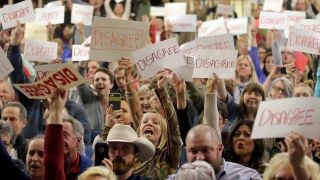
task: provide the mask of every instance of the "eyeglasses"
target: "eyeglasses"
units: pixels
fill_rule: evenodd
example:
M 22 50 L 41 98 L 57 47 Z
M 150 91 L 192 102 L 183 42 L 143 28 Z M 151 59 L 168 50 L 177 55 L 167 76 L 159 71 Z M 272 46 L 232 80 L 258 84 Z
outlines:
M 273 86 L 272 89 L 277 93 L 285 93 L 285 90 L 279 87 L 275 86 Z
M 281 51 L 281 55 L 288 54 L 293 55 L 293 53 L 289 51 Z

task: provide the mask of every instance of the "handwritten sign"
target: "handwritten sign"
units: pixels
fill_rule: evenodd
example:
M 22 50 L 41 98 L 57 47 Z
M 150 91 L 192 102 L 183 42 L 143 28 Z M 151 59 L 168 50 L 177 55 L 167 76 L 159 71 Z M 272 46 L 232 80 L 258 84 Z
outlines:
M 180 52 L 179 46 L 177 42 L 174 38 L 173 38 L 151 45 L 147 46 L 143 48 L 133 52 L 132 53 L 133 58 L 137 66 L 137 68 L 140 72 L 143 80 L 147 79 L 151 77 L 156 74 L 159 70 L 164 70 L 162 69 L 167 68 L 174 69 L 185 65 L 185 63 L 182 55 Z
M 286 28 L 287 28 L 287 18 L 284 13 L 274 12 L 266 12 L 262 11 L 260 14 L 259 27 L 261 29 L 277 29 L 282 30 Z
M 308 53 L 312 54 L 316 54 L 319 55 L 320 53 L 320 33 L 311 32 L 307 32 L 303 30 L 292 27 L 290 27 L 289 30 L 289 36 L 287 44 L 288 48 L 294 50 Z
M 14 86 L 26 96 L 30 99 L 45 99 L 51 97 L 55 90 L 59 88 L 68 89 L 83 83 L 86 82 L 84 78 L 74 69 L 72 64 L 63 64 L 66 65 L 62 68 L 57 69 L 53 71 L 40 81 L 35 82 L 37 83 L 27 84 L 14 84 Z
M 8 74 L 10 74 L 14 69 L 4 52 L 2 48 L 0 46 L 0 78 L 3 78 L 8 76 Z
M 225 35 L 210 37 L 205 37 L 197 38 L 195 41 L 197 50 L 201 49 L 216 50 L 235 50 L 233 36 L 229 34 Z
M 152 6 L 150 8 L 150 15 L 154 17 L 163 17 L 165 15 L 164 11 L 164 7 Z
M 191 41 L 186 43 L 185 43 L 180 46 L 180 50 L 183 55 L 194 56 L 196 51 L 197 50 L 195 41 Z
M 213 73 L 217 73 L 220 77 L 225 78 L 233 78 L 235 77 L 235 73 L 236 63 L 238 51 L 232 50 L 214 50 L 216 51 L 208 50 L 199 50 L 196 52 L 196 56 L 194 64 L 193 78 L 207 78 L 211 77 Z
M 101 17 L 94 17 L 92 31 L 91 43 L 90 58 L 101 61 L 108 61 L 110 62 L 115 61 L 123 57 L 132 57 L 131 52 L 141 48 L 145 46 L 146 44 L 149 33 L 149 27 L 148 23 L 136 21 L 131 21 L 110 19 Z
M 186 14 L 187 3 L 180 2 L 178 3 L 165 3 L 164 9 L 165 17 L 168 17 L 178 15 L 182 15 Z
M 16 26 L 18 20 L 21 24 L 23 24 L 27 22 L 33 22 L 34 20 L 34 11 L 33 6 L 31 0 L 26 0 L 19 3 L 12 5 L 8 5 L 4 7 L 0 10 L 1 21 L 2 23 L 3 29 L 7 29 Z
M 203 22 L 199 28 L 198 33 L 198 37 L 215 36 L 220 35 L 227 34 L 227 27 L 226 29 L 225 23 L 223 18 L 219 18 L 219 19 L 207 21 Z
M 88 47 L 81 45 L 73 45 L 72 48 L 72 61 L 82 61 L 89 60 L 89 55 L 90 47 Z
M 300 29 L 302 29 L 306 31 L 317 32 L 315 33 L 320 33 L 320 22 L 319 20 L 311 19 L 306 19 L 302 20 L 300 25 Z
M 52 42 L 35 40 L 26 39 L 25 43 L 24 54 L 26 59 L 34 61 L 45 62 L 49 62 L 57 58 L 57 51 L 58 45 L 56 42 Z
M 174 72 L 179 76 L 183 78 L 186 81 L 193 82 L 192 76 L 194 67 L 194 57 L 185 55 L 182 57 L 184 57 L 185 63 L 187 65 L 174 69 L 173 72 Z
M 34 11 L 36 12 L 35 19 L 35 23 L 40 24 L 46 25 L 50 23 L 53 24 L 63 24 L 64 22 L 64 15 L 65 7 L 63 6 L 60 6 L 56 7 L 42 8 L 38 8 Z
M 46 41 L 48 38 L 47 31 L 47 27 L 44 25 L 35 24 L 31 23 L 26 23 L 25 26 L 25 31 L 24 35 L 25 39 L 41 40 Z
M 43 79 L 48 76 L 51 72 L 58 70 L 56 69 L 61 69 L 65 67 L 65 64 L 46 64 L 42 65 L 39 65 L 34 67 L 35 69 L 37 81 L 39 81 Z
M 53 7 L 62 6 L 63 4 L 64 3 L 60 0 L 56 0 L 58 1 L 53 1 L 48 3 L 44 6 L 45 8 L 49 7 Z
M 217 14 L 228 15 L 233 15 L 233 7 L 232 5 L 220 4 L 220 2 L 217 6 L 216 12 Z
M 283 1 L 285 0 L 265 0 L 264 3 L 263 7 L 263 11 L 269 11 L 280 12 L 282 9 Z
M 172 23 L 172 31 L 175 32 L 196 32 L 197 19 L 196 15 L 178 15 L 176 16 L 171 16 L 167 19 Z
M 72 6 L 71 19 L 71 23 L 75 24 L 80 23 L 82 23 L 87 26 L 91 26 L 92 24 L 92 20 L 94 7 L 92 6 L 87 5 L 73 4 Z
M 295 26 L 300 24 L 302 20 L 306 19 L 306 13 L 302 11 L 284 11 L 284 13 L 287 18 L 287 25 L 290 26 Z
M 320 129 L 320 123 L 319 119 L 320 115 L 320 111 L 315 107 L 319 107 L 320 103 L 320 99 L 318 98 L 308 97 L 304 98 L 298 97 L 300 98 L 285 98 L 280 100 L 264 101 L 260 103 L 259 107 L 254 124 L 251 139 L 269 138 L 284 137 L 292 131 L 298 132 L 302 134 L 308 138 L 319 138 L 320 136 L 319 127 Z
M 230 34 L 235 35 L 246 34 L 248 31 L 248 19 L 247 17 L 243 17 L 243 18 L 234 19 L 230 19 L 226 20 L 226 25 L 227 29 Z

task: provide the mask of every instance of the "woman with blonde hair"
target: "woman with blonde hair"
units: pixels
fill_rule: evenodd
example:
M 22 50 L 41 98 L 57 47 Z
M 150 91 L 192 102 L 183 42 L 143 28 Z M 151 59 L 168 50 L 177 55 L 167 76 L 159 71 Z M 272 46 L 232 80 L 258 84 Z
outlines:
M 246 86 L 248 84 L 252 82 L 258 83 L 259 82 L 257 77 L 254 65 L 250 56 L 248 55 L 242 55 L 240 56 L 239 56 L 236 63 L 235 78 L 234 100 L 234 102 L 239 103 L 241 94 Z
M 94 166 L 89 168 L 78 177 L 79 180 L 116 180 L 116 177 L 113 171 L 103 166 Z
M 165 72 L 159 72 L 158 77 L 157 87 L 155 90 L 155 94 L 151 98 L 151 105 L 154 110 L 144 114 L 137 132 L 139 136 L 143 136 L 153 143 L 156 149 L 156 153 L 153 157 L 146 161 L 136 165 L 134 169 L 134 173 L 143 176 L 150 177 L 153 179 L 166 179 L 169 174 L 174 174 L 180 161 L 182 146 L 182 141 L 181 141 L 177 111 L 181 110 L 186 109 L 186 97 L 184 96 L 186 92 L 184 81 L 176 78 L 171 79 L 176 92 L 177 100 L 177 110 L 175 110 L 169 95 L 164 86 L 167 81 L 167 77 Z
M 320 179 L 320 170 L 318 165 L 306 155 L 306 149 L 308 145 L 305 137 L 300 134 L 295 132 L 291 132 L 290 134 L 286 136 L 285 141 L 288 151 L 287 153 L 279 153 L 274 156 L 267 165 L 263 175 L 263 180 L 277 180 L 281 179 L 310 180 L 316 180 Z

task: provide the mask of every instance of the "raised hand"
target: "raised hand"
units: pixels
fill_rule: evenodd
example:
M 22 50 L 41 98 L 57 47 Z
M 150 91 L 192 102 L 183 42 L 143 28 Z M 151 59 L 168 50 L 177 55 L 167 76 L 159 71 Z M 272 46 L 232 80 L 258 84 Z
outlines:
M 24 34 L 23 30 L 22 25 L 18 22 L 14 29 L 12 30 L 10 40 L 10 44 L 14 46 L 16 46 L 20 45 L 20 43 L 23 38 L 23 32 Z
M 207 81 L 206 86 L 206 93 L 214 93 L 217 89 L 218 85 L 220 84 L 221 80 L 217 74 L 216 76 L 215 72 L 212 77 L 213 78 L 209 78 Z

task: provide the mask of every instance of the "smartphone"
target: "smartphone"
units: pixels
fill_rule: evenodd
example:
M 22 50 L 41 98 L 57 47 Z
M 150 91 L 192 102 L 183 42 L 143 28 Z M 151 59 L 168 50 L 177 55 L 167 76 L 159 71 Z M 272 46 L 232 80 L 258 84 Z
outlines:
M 109 96 L 109 105 L 111 105 L 112 103 L 113 109 L 114 110 L 120 110 L 121 106 L 121 94 L 119 93 L 110 93 Z
M 282 74 L 287 74 L 286 69 L 286 67 L 281 67 L 280 72 Z
M 102 160 L 105 158 L 109 159 L 108 149 L 109 151 L 108 147 L 108 143 L 101 142 L 97 142 L 99 143 L 96 143 L 95 148 L 95 165 L 98 166 L 102 165 Z

